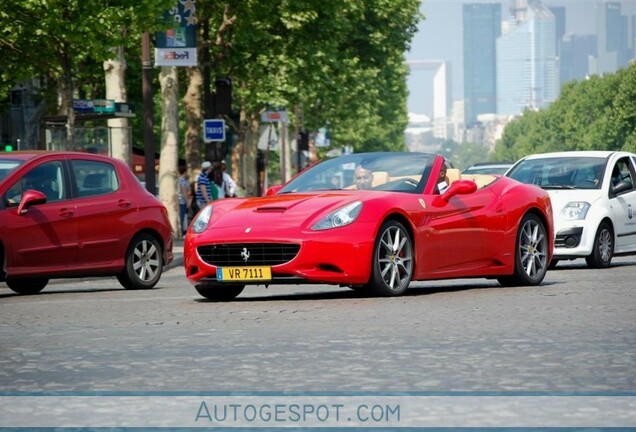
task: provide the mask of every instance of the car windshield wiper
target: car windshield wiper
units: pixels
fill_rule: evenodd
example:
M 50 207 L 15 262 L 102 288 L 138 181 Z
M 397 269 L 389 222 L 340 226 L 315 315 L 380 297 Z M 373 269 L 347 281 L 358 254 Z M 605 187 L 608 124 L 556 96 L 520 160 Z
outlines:
M 553 184 L 549 184 L 547 185 L 543 185 L 542 188 L 545 189 L 575 189 L 575 187 L 571 185 Z

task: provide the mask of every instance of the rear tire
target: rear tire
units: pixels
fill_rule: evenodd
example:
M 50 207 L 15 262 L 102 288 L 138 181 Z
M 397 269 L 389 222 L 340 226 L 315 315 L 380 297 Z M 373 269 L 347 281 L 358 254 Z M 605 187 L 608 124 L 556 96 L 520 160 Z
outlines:
M 371 278 L 367 286 L 370 292 L 380 296 L 397 296 L 403 294 L 408 287 L 412 278 L 414 265 L 413 242 L 406 228 L 399 221 L 389 220 L 382 225 L 376 237 L 372 259 Z
M 199 285 L 195 286 L 196 291 L 202 296 L 209 300 L 218 301 L 229 301 L 234 299 L 244 290 L 245 286 L 243 285 L 231 285 L 211 284 Z
M 548 269 L 548 240 L 544 224 L 539 217 L 533 214 L 526 214 L 521 221 L 517 236 L 515 250 L 515 266 L 513 275 L 498 278 L 499 283 L 503 286 L 535 286 L 540 284 L 543 280 Z
M 163 268 L 163 252 L 159 243 L 154 237 L 149 234 L 144 233 L 134 237 L 129 246 L 126 255 L 124 271 L 116 277 L 124 288 L 132 290 L 143 289 L 151 289 L 157 284 L 161 276 Z
M 596 234 L 592 253 L 585 258 L 589 268 L 607 268 L 610 266 L 614 251 L 614 235 L 611 227 L 609 223 L 604 220 L 599 226 Z
M 5 282 L 10 289 L 19 294 L 26 295 L 30 295 L 37 294 L 44 289 L 44 288 L 48 283 L 49 279 L 43 278 L 7 278 Z

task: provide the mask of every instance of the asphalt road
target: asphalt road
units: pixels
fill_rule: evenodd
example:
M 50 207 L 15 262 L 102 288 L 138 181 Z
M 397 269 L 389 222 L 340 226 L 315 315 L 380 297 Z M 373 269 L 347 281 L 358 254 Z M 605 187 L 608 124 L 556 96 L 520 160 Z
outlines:
M 615 264 L 608 270 L 587 270 L 582 260 L 563 264 L 549 272 L 542 286 L 502 288 L 494 281 L 482 279 L 414 283 L 405 296 L 397 298 L 365 298 L 348 289 L 329 286 L 284 286 L 247 288 L 234 302 L 218 303 L 203 300 L 187 282 L 179 265 L 166 270 L 157 288 L 149 291 L 125 291 L 114 278 L 57 281 L 37 296 L 18 296 L 0 284 L 0 389 L 5 392 L 80 391 L 214 391 L 229 392 L 322 391 L 335 392 L 536 391 L 540 392 L 635 391 L 636 381 L 636 258 L 615 259 Z

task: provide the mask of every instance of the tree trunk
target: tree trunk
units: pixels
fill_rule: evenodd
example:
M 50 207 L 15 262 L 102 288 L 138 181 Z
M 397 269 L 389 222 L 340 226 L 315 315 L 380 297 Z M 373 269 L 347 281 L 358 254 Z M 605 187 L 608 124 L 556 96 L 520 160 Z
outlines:
M 116 47 L 114 58 L 104 62 L 103 66 L 105 73 L 106 99 L 110 99 L 116 102 L 126 102 L 127 98 L 126 84 L 125 79 L 126 65 L 123 47 Z M 128 120 L 127 118 L 117 118 L 107 120 L 110 136 L 110 146 L 111 156 L 124 161 L 130 166 L 132 166 L 132 150 L 130 140 L 130 134 Z
M 178 79 L 176 67 L 162 67 L 159 79 L 161 87 L 162 105 L 161 144 L 159 179 L 159 197 L 167 209 L 174 236 L 181 232 L 180 223 L 178 215 L 178 199 L 177 195 L 178 169 Z
M 201 71 L 198 67 L 187 68 L 188 85 L 186 93 L 183 98 L 185 107 L 186 126 L 185 139 L 185 159 L 191 181 L 193 181 L 195 175 L 192 170 L 200 168 L 202 162 L 201 157 L 201 144 L 202 126 L 203 122 L 201 106 L 202 94 L 202 85 L 203 79 Z
M 248 129 L 243 142 L 242 162 L 243 168 L 243 181 L 247 197 L 248 196 L 257 196 L 259 179 L 257 173 L 257 165 L 256 161 L 259 136 L 260 117 L 258 114 L 250 115 L 249 122 L 249 129 Z
M 74 150 L 75 130 L 75 115 L 73 107 L 73 95 L 74 91 L 73 86 L 73 78 L 72 63 L 69 55 L 65 50 L 62 56 L 62 98 L 60 106 L 60 111 L 67 116 L 66 127 L 66 142 L 64 146 L 67 150 Z

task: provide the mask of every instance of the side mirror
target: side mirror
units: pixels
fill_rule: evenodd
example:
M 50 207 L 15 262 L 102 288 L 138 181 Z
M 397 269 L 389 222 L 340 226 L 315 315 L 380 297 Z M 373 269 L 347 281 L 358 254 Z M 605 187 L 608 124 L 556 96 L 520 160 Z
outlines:
M 615 186 L 611 189 L 613 195 L 617 195 L 621 193 L 632 189 L 632 185 L 630 183 L 623 181 L 621 181 Z
M 276 185 L 267 189 L 266 194 L 266 196 L 271 196 L 276 194 L 283 186 L 284 185 Z
M 451 184 L 449 188 L 442 194 L 438 196 L 433 200 L 432 204 L 437 207 L 441 207 L 447 204 L 450 199 L 456 195 L 465 195 L 473 193 L 477 190 L 477 185 L 474 181 L 468 180 L 457 180 Z
M 18 215 L 27 214 L 28 208 L 32 206 L 46 203 L 46 196 L 42 192 L 35 190 L 26 190 L 23 194 L 20 203 L 18 207 Z

